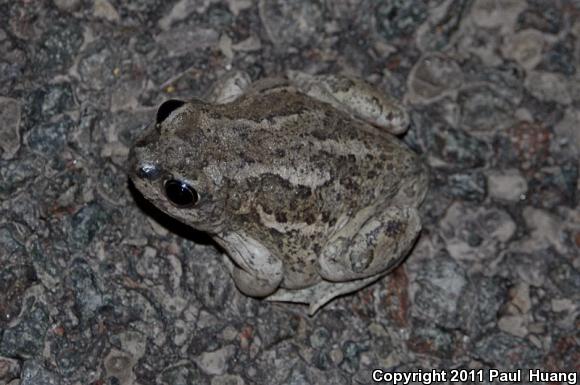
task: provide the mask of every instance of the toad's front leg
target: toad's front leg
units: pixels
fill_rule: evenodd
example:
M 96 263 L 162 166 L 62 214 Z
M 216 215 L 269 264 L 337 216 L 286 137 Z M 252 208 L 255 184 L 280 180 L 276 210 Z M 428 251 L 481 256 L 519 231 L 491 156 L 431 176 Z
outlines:
M 280 285 L 283 277 L 283 265 L 280 259 L 273 255 L 267 248 L 251 237 L 243 233 L 226 233 L 218 235 L 214 238 L 226 251 L 229 256 L 236 263 L 227 263 L 227 266 L 238 289 L 247 295 L 257 297 L 264 297 L 269 295 L 276 291 Z
M 356 217 L 351 219 L 329 239 L 319 257 L 319 273 L 325 279 L 330 281 L 341 282 L 364 278 L 383 273 L 399 264 L 412 247 L 421 227 L 420 218 L 415 207 L 388 207 L 380 212 L 376 212 L 377 208 L 369 208 L 360 212 Z

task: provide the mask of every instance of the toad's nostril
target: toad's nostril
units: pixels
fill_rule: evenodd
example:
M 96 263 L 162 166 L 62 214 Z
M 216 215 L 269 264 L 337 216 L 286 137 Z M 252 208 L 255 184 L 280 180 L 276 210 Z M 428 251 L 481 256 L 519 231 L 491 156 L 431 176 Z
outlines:
M 161 175 L 161 171 L 160 170 L 155 164 L 147 163 L 146 164 L 142 164 L 138 166 L 137 171 L 136 173 L 139 178 L 144 179 L 151 180 L 149 181 L 156 180 Z

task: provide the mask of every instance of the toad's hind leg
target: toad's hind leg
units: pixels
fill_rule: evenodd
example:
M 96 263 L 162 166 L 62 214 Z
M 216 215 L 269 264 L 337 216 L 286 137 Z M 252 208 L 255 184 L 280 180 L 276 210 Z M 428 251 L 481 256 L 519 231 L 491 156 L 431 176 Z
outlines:
M 399 134 L 406 131 L 410 121 L 409 116 L 404 107 L 397 101 L 361 79 L 345 75 L 332 74 L 322 75 L 311 75 L 298 71 L 288 71 L 287 76 L 292 85 L 307 95 L 327 103 L 340 110 L 348 111 L 353 115 L 374 125 L 380 127 L 393 134 Z
M 376 212 L 372 209 L 363 210 L 333 235 L 321 251 L 319 258 L 319 274 L 328 281 L 341 282 L 365 278 L 382 273 L 398 265 L 410 250 L 421 229 L 421 223 L 416 207 L 406 207 L 400 208 L 395 206 L 380 210 Z
M 270 301 L 278 301 L 304 303 L 310 304 L 309 315 L 313 314 L 322 306 L 336 297 L 356 291 L 370 284 L 390 272 L 406 255 L 412 246 L 421 228 L 419 217 L 417 211 L 414 207 L 402 208 L 392 207 L 378 211 L 376 207 L 369 207 L 347 222 L 330 238 L 319 256 L 319 274 L 324 280 L 310 287 L 294 290 L 280 288 L 266 299 Z

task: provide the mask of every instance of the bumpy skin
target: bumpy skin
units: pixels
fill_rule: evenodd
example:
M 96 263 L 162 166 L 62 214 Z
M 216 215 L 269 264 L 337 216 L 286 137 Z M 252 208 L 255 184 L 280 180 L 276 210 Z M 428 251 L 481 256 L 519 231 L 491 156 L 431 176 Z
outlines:
M 308 85 L 295 80 L 295 73 L 284 79 L 267 79 L 252 85 L 242 95 L 237 84 L 232 98 L 226 89 L 215 99 L 230 101 L 223 104 L 213 104 L 195 100 L 161 106 L 156 124 L 135 144 L 130 156 L 133 182 L 145 197 L 166 213 L 197 229 L 208 232 L 228 253 L 227 265 L 238 288 L 244 293 L 273 300 L 309 303 L 311 313 L 336 296 L 357 290 L 387 273 L 407 254 L 421 228 L 417 207 L 423 200 L 427 187 L 427 170 L 419 158 L 395 137 L 362 120 L 383 125 L 385 130 L 400 132 L 408 122 L 407 115 L 397 103 L 368 93 L 369 85 L 344 77 L 320 77 L 320 85 L 331 95 L 338 95 L 335 102 L 323 98 L 324 102 L 307 95 L 316 83 L 316 77 L 310 77 Z M 176 207 L 165 195 L 164 182 L 170 179 L 182 181 L 193 187 L 199 195 L 199 201 L 191 208 Z M 359 99 L 349 104 L 349 93 Z M 340 109 L 341 102 L 347 105 L 346 112 Z

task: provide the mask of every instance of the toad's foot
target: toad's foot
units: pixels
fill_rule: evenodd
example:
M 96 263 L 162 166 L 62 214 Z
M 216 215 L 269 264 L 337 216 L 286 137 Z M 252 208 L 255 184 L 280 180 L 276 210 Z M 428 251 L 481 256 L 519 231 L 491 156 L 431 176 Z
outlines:
M 281 288 L 271 295 L 264 299 L 271 301 L 302 303 L 310 304 L 308 313 L 311 317 L 320 308 L 333 299 L 342 295 L 354 292 L 364 287 L 369 285 L 386 274 L 384 273 L 362 279 L 345 282 L 336 282 L 322 281 L 310 287 L 299 289 L 285 289 Z

